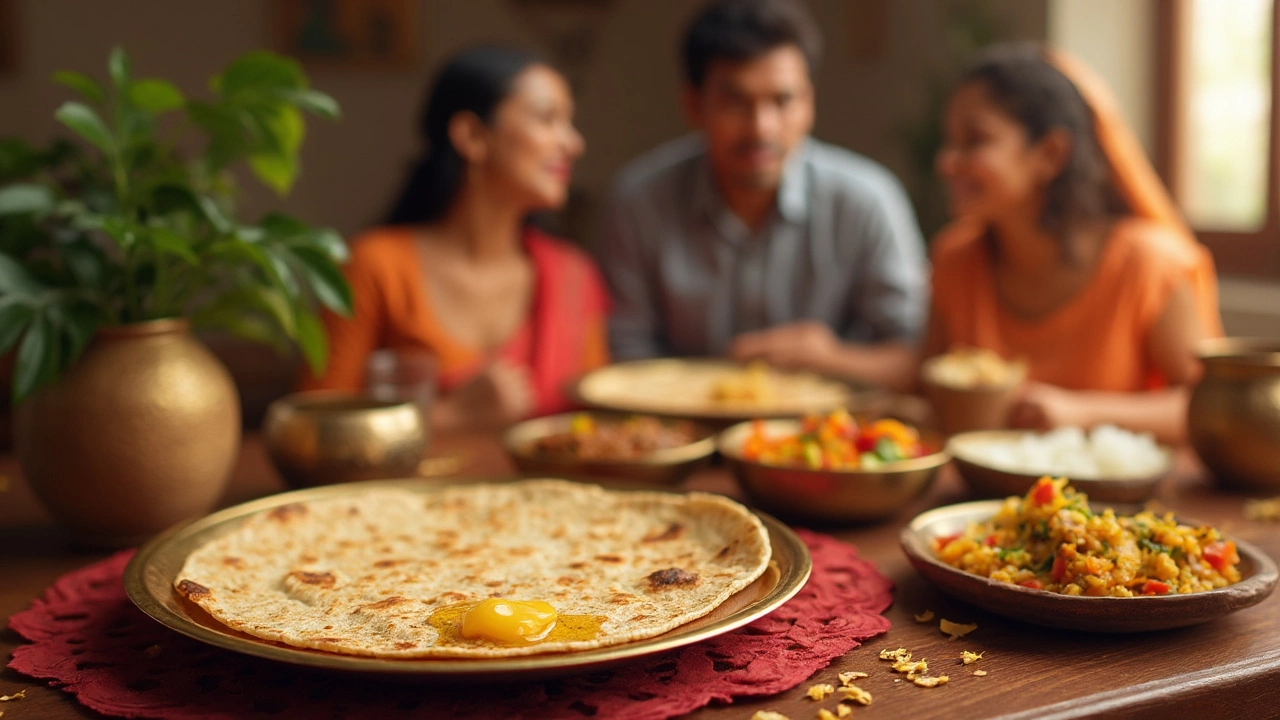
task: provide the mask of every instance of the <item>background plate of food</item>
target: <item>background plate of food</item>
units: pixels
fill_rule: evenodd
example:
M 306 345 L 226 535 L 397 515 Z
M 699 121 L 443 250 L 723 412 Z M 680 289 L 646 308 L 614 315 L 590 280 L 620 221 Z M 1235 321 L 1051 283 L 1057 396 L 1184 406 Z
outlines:
M 606 489 L 560 480 L 445 485 L 421 479 L 331 486 L 286 493 L 239 505 L 171 529 L 139 550 L 125 571 L 125 590 L 142 611 L 176 631 L 218 647 L 290 664 L 426 680 L 533 678 L 582 671 L 678 647 L 730 631 L 772 611 L 799 591 L 808 578 L 812 564 L 805 546 L 786 526 L 715 494 Z
M 609 478 L 638 483 L 665 485 L 679 484 L 715 453 L 714 429 L 690 421 L 620 413 L 596 412 L 578 412 L 533 419 L 519 423 L 508 430 L 504 437 L 504 446 L 522 474 L 560 477 Z
M 719 422 L 732 422 L 761 417 L 789 417 L 841 407 L 862 409 L 880 396 L 873 391 L 854 388 L 849 384 L 814 374 L 785 372 L 760 364 L 741 365 L 722 359 L 693 358 L 645 360 L 617 363 L 588 373 L 575 384 L 575 394 L 583 403 L 596 408 L 633 413 L 644 413 Z
M 934 509 L 917 516 L 901 533 L 900 542 L 912 565 L 945 593 L 997 614 L 1038 625 L 1090 632 L 1132 632 L 1161 630 L 1204 623 L 1257 604 L 1273 591 L 1278 580 L 1275 562 L 1254 545 L 1222 536 L 1216 529 L 1145 511 L 1130 515 L 1119 514 L 1068 488 L 1065 480 L 1042 479 L 1023 497 L 971 502 Z
M 938 438 L 895 419 L 859 420 L 845 410 L 797 419 L 756 420 L 735 425 L 722 432 L 716 442 L 746 494 L 758 505 L 787 517 L 827 523 L 866 522 L 890 517 L 928 490 L 948 458 Z

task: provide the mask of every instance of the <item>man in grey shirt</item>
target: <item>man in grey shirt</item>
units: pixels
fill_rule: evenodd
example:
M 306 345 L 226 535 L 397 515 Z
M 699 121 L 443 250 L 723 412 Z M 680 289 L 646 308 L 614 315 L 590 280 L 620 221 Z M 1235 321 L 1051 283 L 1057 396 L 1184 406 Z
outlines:
M 614 358 L 723 355 L 895 386 L 909 384 L 916 343 L 927 307 L 927 265 L 918 225 L 901 185 L 887 170 L 868 159 L 810 138 L 814 107 L 811 72 L 818 53 L 819 34 L 802 4 L 793 0 L 715 0 L 699 14 L 686 35 L 683 54 L 686 71 L 685 111 L 698 133 L 661 146 L 626 166 L 616 181 L 599 245 L 601 265 L 616 303 L 609 330 Z

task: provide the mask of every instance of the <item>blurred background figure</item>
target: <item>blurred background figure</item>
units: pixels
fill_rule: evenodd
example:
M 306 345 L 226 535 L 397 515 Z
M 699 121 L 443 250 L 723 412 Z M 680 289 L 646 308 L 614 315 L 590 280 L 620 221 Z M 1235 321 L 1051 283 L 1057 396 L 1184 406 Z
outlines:
M 1222 332 L 1211 256 L 1187 230 L 1102 84 L 1077 63 L 1021 45 L 992 48 L 969 68 L 949 98 L 944 121 L 945 142 L 937 158 L 937 170 L 946 187 L 954 222 L 941 231 L 933 246 L 933 300 L 926 355 L 939 354 L 954 346 L 981 347 L 1028 360 L 1030 384 L 1009 418 L 1013 425 L 1041 428 L 1112 423 L 1176 441 L 1184 435 L 1188 387 L 1198 376 L 1197 341 Z
M 498 427 L 533 414 L 545 414 L 565 408 L 564 384 L 581 373 L 608 362 L 604 323 L 607 302 L 602 283 L 586 254 L 531 227 L 530 213 L 564 205 L 573 164 L 585 149 L 573 122 L 574 103 L 564 78 L 532 54 L 489 45 L 463 51 L 447 62 L 432 84 L 419 127 L 427 151 L 413 169 L 384 225 L 354 240 L 351 260 L 345 269 L 353 289 L 356 310 L 350 319 L 327 315 L 332 357 L 324 377 L 307 377 L 303 387 L 363 390 L 371 353 L 381 348 L 409 351 L 422 348 L 435 355 L 438 396 L 430 412 L 434 428 Z
M 815 115 L 813 77 L 820 53 L 820 34 L 804 4 L 790 0 L 715 0 L 696 16 L 683 38 L 684 112 L 697 133 L 666 143 L 628 165 L 617 178 L 600 239 L 600 261 L 617 304 L 610 321 L 610 343 L 618 359 L 664 356 L 722 355 L 890 385 L 902 385 L 908 378 L 913 346 L 923 322 L 927 288 L 923 243 L 909 200 L 895 176 L 871 160 L 809 137 Z

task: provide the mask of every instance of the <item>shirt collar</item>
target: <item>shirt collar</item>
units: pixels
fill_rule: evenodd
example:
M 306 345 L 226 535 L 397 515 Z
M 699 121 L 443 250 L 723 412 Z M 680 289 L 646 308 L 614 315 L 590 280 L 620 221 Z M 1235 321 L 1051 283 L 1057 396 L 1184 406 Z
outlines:
M 789 223 L 800 224 L 807 220 L 810 210 L 810 179 L 806 166 L 811 148 L 807 137 L 795 149 L 785 165 L 777 198 L 777 209 L 780 216 Z M 704 151 L 693 189 L 692 205 L 695 209 L 716 224 L 726 236 L 735 235 L 739 232 L 723 232 L 730 227 L 736 227 L 746 232 L 741 222 L 724 203 L 715 182 L 709 160 Z

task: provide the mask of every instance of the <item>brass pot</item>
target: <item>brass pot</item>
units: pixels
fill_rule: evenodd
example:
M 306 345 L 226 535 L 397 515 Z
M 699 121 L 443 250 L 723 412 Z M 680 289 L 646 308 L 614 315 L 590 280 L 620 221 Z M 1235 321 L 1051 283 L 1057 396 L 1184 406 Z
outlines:
M 169 319 L 101 329 L 81 358 L 58 381 L 34 394 L 16 408 L 15 447 L 19 464 L 32 489 L 52 515 L 87 542 L 104 545 L 134 544 L 183 519 L 210 511 L 222 497 L 238 453 L 240 422 L 238 394 L 227 369 L 190 334 L 187 320 Z
M 364 480 L 415 477 L 426 447 L 428 435 L 423 415 L 412 401 L 388 401 L 329 391 L 295 393 L 275 401 L 268 408 L 263 429 L 267 449 L 274 465 L 286 482 L 295 487 L 303 487 Z
M 1204 374 L 1191 396 L 1188 417 L 1190 439 L 1200 457 L 1223 486 L 1241 490 L 1274 492 L 1280 489 L 1280 340 L 1240 338 L 1222 338 L 1208 341 L 1201 346 L 1200 356 L 1204 364 Z

